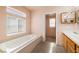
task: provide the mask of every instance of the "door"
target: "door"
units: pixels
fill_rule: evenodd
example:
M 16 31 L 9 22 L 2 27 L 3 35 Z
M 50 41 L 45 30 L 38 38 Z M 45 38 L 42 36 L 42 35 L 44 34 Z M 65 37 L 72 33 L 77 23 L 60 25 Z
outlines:
M 56 19 L 55 15 L 53 16 L 51 16 L 47 15 L 46 18 L 46 37 L 49 37 L 56 38 Z

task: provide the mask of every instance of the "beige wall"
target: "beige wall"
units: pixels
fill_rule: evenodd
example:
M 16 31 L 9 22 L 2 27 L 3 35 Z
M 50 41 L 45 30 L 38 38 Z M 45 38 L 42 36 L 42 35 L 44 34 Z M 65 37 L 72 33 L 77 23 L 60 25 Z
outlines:
M 65 12 L 69 11 L 67 12 L 72 11 L 79 10 L 79 7 L 55 7 L 57 8 L 47 9 L 49 10 L 36 11 L 32 13 L 32 32 L 35 33 L 41 33 L 39 34 L 43 35 L 44 40 L 43 38 L 44 42 L 45 40 L 45 15 L 47 14 L 51 14 L 56 13 L 56 44 L 61 45 L 62 45 L 63 41 L 62 43 L 62 31 L 65 30 L 70 30 L 74 31 L 79 29 L 78 24 L 61 24 L 61 23 L 60 19 L 61 21 L 60 17 L 60 13 Z
M 31 15 L 30 17 L 31 13 L 30 15 L 31 12 L 27 9 L 26 9 L 23 7 L 16 7 L 18 6 L 12 8 L 15 8 L 25 13 L 26 13 L 26 33 L 21 34 L 13 36 L 6 36 L 6 13 L 5 15 L 6 11 L 6 7 L 1 7 L 0 5 L 0 42 L 2 42 L 13 39 L 13 38 L 18 37 L 24 35 L 26 35 L 31 33 L 31 19 L 30 21 Z

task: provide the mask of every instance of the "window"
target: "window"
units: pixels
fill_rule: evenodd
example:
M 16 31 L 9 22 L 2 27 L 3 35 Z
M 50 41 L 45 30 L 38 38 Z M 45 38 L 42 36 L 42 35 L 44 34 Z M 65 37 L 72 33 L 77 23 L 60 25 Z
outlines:
M 7 21 L 6 25 L 7 31 L 6 32 L 7 36 L 13 35 L 21 33 L 25 33 L 26 31 L 26 17 L 21 16 L 21 14 L 17 15 L 16 15 L 12 12 L 11 14 L 11 10 L 9 14 L 8 12 L 10 11 L 8 10 L 7 14 L 6 18 L 7 16 L 6 23 Z M 18 14 L 17 11 L 16 14 Z M 19 15 L 20 15 L 20 16 L 19 17 Z
M 26 23 L 25 19 L 19 18 L 18 21 L 18 32 L 25 32 L 26 30 Z
M 23 18 L 19 18 L 12 16 L 7 16 L 7 35 L 13 35 L 21 33 L 24 33 L 26 30 L 26 20 Z
M 7 34 L 16 33 L 18 32 L 17 28 L 18 30 L 18 21 L 16 20 L 17 19 L 11 16 L 8 16 L 7 19 Z
M 55 18 L 50 18 L 49 23 L 50 28 L 51 27 L 55 27 Z

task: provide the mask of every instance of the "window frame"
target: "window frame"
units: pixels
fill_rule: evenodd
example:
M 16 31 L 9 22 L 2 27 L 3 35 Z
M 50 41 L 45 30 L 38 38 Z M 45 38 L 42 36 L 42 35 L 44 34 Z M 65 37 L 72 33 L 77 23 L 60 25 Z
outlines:
M 16 9 L 15 9 L 11 7 L 7 7 L 6 14 L 6 35 L 9 36 L 21 34 L 26 32 L 26 13 L 21 12 Z M 12 33 L 8 33 L 9 31 L 8 25 L 11 25 L 7 23 L 10 23 L 8 21 L 8 17 L 14 17 L 15 19 L 13 20 L 16 20 L 18 25 L 17 26 L 17 30 L 16 31 L 18 32 Z M 19 20 L 20 18 L 22 22 L 23 20 L 23 25 L 24 23 L 22 30 L 22 31 L 19 32 L 18 29 L 19 29 L 18 24 L 19 26 Z M 15 15 L 15 13 L 16 13 L 16 14 Z M 25 30 L 23 30 L 23 29 L 24 29 Z
M 7 33 L 7 37 L 8 36 L 19 34 L 27 32 L 26 31 L 26 19 L 24 18 L 20 18 L 20 20 L 24 23 L 21 25 L 23 25 L 22 29 L 21 27 L 22 31 L 19 31 L 19 26 L 18 28 L 19 23 L 19 18 L 18 17 L 15 19 L 13 20 L 17 22 L 17 32 L 9 33 L 8 34 L 9 28 L 8 29 L 9 22 L 8 24 L 8 19 L 6 20 L 6 24 L 7 30 L 6 28 L 7 32 L 6 35 Z M 8 17 L 12 17 L 14 16 L 8 15 L 7 14 L 7 19 Z M 11 19 L 10 18 L 10 20 L 11 20 Z M 23 31 L 23 29 L 24 29 L 24 30 Z

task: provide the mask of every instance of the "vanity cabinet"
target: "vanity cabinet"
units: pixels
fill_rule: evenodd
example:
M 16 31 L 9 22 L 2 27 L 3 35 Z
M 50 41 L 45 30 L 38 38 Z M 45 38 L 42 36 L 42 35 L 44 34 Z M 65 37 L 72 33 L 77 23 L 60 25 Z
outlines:
M 76 44 L 64 34 L 63 33 L 64 45 L 64 49 L 69 53 L 75 53 L 76 51 L 76 47 L 75 49 L 76 45 Z

